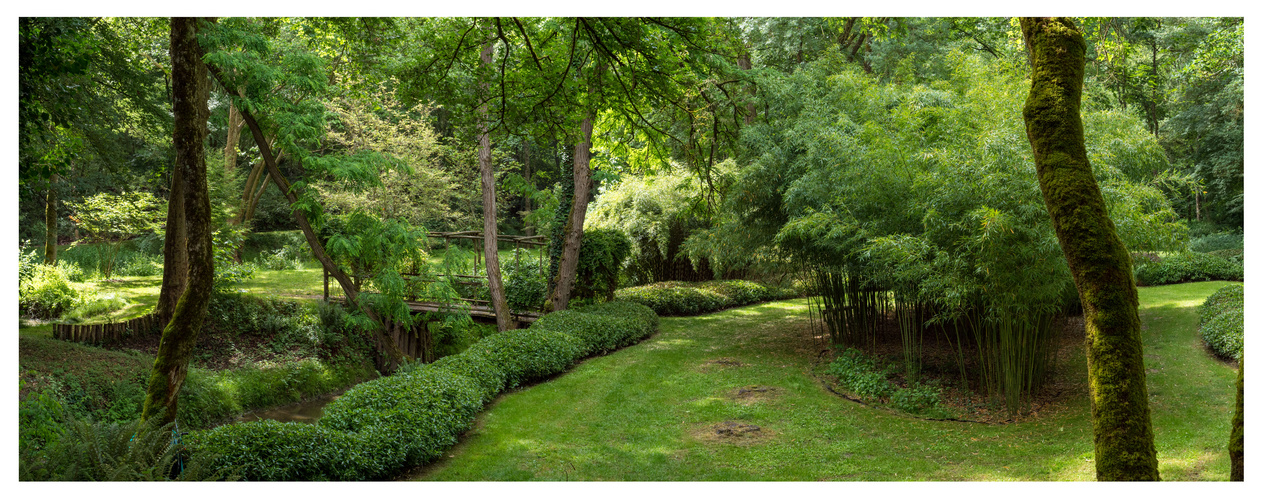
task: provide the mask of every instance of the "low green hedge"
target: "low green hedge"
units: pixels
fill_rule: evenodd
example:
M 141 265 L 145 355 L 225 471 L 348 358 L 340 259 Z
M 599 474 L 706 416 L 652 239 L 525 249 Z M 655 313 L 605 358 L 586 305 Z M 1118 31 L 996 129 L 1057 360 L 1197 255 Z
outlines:
M 1206 299 L 1199 309 L 1200 316 L 1199 331 L 1202 339 L 1217 355 L 1230 359 L 1238 359 L 1242 357 L 1244 336 L 1243 319 L 1243 284 L 1233 284 L 1219 289 Z
M 693 315 L 761 302 L 791 298 L 797 295 L 790 289 L 769 287 L 761 284 L 743 280 L 723 280 L 694 283 L 671 281 L 623 289 L 616 292 L 616 300 L 634 302 L 648 306 L 658 315 Z
M 551 313 L 540 318 L 531 329 L 502 332 L 484 338 L 460 354 L 356 386 L 325 408 L 324 415 L 316 425 L 262 421 L 228 425 L 188 436 L 192 451 L 202 456 L 216 456 L 215 467 L 240 470 L 248 480 L 360 480 L 385 478 L 404 467 L 422 464 L 437 457 L 456 442 L 458 436 L 468 428 L 481 408 L 500 391 L 560 373 L 594 349 L 629 345 L 656 331 L 657 317 L 649 308 L 635 304 L 607 303 L 576 310 Z
M 1187 252 L 1164 257 L 1158 262 L 1145 262 L 1135 268 L 1135 278 L 1140 286 L 1151 286 L 1190 282 L 1224 280 L 1243 281 L 1243 266 L 1231 260 L 1216 255 L 1201 253 Z

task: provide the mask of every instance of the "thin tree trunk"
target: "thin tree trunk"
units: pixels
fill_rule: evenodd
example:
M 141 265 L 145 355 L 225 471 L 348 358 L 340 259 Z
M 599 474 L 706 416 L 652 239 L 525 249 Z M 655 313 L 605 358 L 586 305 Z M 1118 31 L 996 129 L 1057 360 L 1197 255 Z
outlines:
M 46 194 L 46 207 L 45 216 L 46 230 L 44 264 L 49 265 L 55 265 L 57 262 L 57 237 L 58 233 L 57 228 L 58 223 L 57 210 L 57 195 L 56 184 L 59 179 L 59 175 L 55 173 L 50 176 L 48 188 Z
M 163 332 L 147 389 L 142 418 L 147 419 L 162 412 L 162 422 L 167 423 L 177 419 L 178 395 L 185 379 L 190 359 L 210 301 L 213 276 L 213 258 L 211 238 L 211 215 L 203 143 L 207 130 L 209 82 L 196 36 L 199 24 L 206 21 L 196 18 L 172 18 L 170 47 L 173 69 L 174 143 L 177 157 L 176 165 L 184 180 L 185 216 L 188 238 L 189 282 Z
M 497 327 L 500 332 L 514 329 L 503 286 L 499 264 L 497 233 L 497 210 L 492 160 L 492 149 L 488 127 L 488 107 L 483 103 L 478 112 L 481 121 L 478 154 L 481 174 L 483 214 L 483 246 L 486 272 L 491 298 L 491 306 L 495 312 Z M 485 66 L 492 66 L 492 58 L 493 46 L 492 42 L 484 47 L 479 56 Z M 488 90 L 488 83 L 482 83 L 482 95 Z
M 575 145 L 573 157 L 573 169 L 574 189 L 572 206 L 564 230 L 564 241 L 558 274 L 554 277 L 555 284 L 550 301 L 553 311 L 566 310 L 575 278 L 581 244 L 586 209 L 589 199 L 591 180 L 589 163 L 592 128 L 593 112 L 589 112 L 581 121 L 579 142 Z
M 385 323 L 373 309 L 357 300 L 358 291 L 348 276 L 334 262 L 327 253 L 305 215 L 297 209 L 293 209 L 293 214 L 315 257 L 323 266 L 326 272 L 336 279 L 344 293 L 347 303 L 356 306 L 377 325 L 376 332 L 381 338 L 391 361 L 399 363 L 406 357 L 388 332 Z M 289 184 L 278 168 L 269 143 L 259 125 L 251 113 L 245 110 L 239 110 L 259 149 L 270 177 L 293 207 L 298 198 L 290 188 Z M 214 66 L 208 66 L 209 72 L 226 88 L 231 88 L 226 86 L 220 70 Z
M 164 261 L 162 281 L 159 298 L 154 311 L 159 320 L 166 323 L 172 316 L 179 300 L 186 290 L 189 272 L 189 261 L 187 243 L 187 228 L 185 212 L 184 178 L 181 168 L 174 168 L 172 172 L 172 180 L 169 199 L 164 242 Z
M 1021 24 L 1032 62 L 1032 86 L 1022 113 L 1033 150 L 1039 184 L 1060 244 L 1076 284 L 1084 313 L 1094 436 L 1095 467 L 1098 480 L 1159 480 L 1158 468 L 1146 388 L 1137 297 L 1129 255 L 1115 231 L 1086 154 L 1080 112 L 1086 45 L 1075 24 L 1065 18 L 1020 18 Z
M 226 172 L 231 172 L 236 168 L 237 156 L 237 147 L 239 142 L 241 129 L 243 125 L 243 121 L 240 114 L 235 106 L 231 102 L 228 114 L 227 123 L 228 128 L 226 145 L 224 151 L 224 165 Z

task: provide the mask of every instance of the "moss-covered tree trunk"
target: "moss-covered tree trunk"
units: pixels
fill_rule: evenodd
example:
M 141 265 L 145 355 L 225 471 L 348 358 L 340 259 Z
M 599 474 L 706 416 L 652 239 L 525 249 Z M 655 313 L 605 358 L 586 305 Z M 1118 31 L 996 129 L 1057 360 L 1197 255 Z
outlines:
M 488 127 L 488 110 L 486 105 L 482 104 L 479 110 L 481 122 L 481 132 L 478 139 L 479 145 L 478 153 L 481 179 L 483 214 L 483 248 L 487 278 L 491 297 L 491 306 L 495 313 L 497 327 L 500 332 L 516 328 L 512 321 L 502 281 L 498 255 L 496 187 L 494 183 L 492 156 L 492 148 Z M 483 65 L 492 66 L 493 43 L 489 43 L 482 50 L 480 56 Z M 488 83 L 482 83 L 483 95 L 488 87 Z
M 1244 400 L 1243 396 L 1244 374 L 1244 361 L 1241 357 L 1237 380 L 1235 412 L 1232 422 L 1232 430 L 1228 448 L 1231 464 L 1231 481 L 1244 481 L 1244 451 L 1243 447 L 1244 423 L 1243 412 Z
M 161 321 L 165 322 L 172 317 L 179 299 L 185 291 L 189 272 L 187 245 L 187 229 L 185 217 L 184 186 L 184 178 L 180 168 L 173 168 L 169 199 L 164 242 L 164 262 L 161 289 L 154 313 Z
M 1084 312 L 1097 480 L 1159 480 L 1145 379 L 1137 295 L 1129 256 L 1110 219 L 1085 150 L 1080 110 L 1086 47 L 1079 30 L 1066 18 L 1021 18 L 1021 23 L 1032 64 L 1032 84 L 1023 114 L 1034 155 L 1039 184 L 1059 242 L 1077 286 Z
M 553 288 L 550 302 L 552 310 L 558 311 L 567 309 L 576 273 L 585 219 L 585 213 L 589 198 L 591 186 L 591 174 L 589 164 L 593 113 L 590 113 L 581 120 L 579 142 L 575 144 L 573 156 L 573 200 L 569 215 L 564 228 L 564 243 L 560 258 L 559 270 L 553 280 Z
M 46 209 L 45 213 L 46 235 L 44 249 L 44 264 L 49 265 L 55 265 L 57 262 L 57 227 L 58 223 L 57 210 L 57 198 L 56 184 L 60 178 L 55 172 L 50 176 L 48 188 L 46 194 Z
M 211 214 L 203 142 L 207 132 L 209 81 L 196 36 L 200 18 L 172 18 L 170 50 L 173 67 L 174 144 L 176 153 L 176 166 L 184 180 L 183 192 L 189 263 L 188 284 L 163 332 L 148 387 L 142 416 L 145 420 L 162 412 L 164 423 L 175 420 L 177 413 L 177 397 L 184 381 L 197 337 L 205 317 L 212 290 L 213 264 L 211 233 Z

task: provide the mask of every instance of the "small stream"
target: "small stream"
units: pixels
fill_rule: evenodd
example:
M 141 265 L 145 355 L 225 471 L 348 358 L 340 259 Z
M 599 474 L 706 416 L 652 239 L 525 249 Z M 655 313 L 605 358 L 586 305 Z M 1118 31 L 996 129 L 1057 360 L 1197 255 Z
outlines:
M 253 411 L 240 416 L 236 421 L 243 422 L 258 420 L 272 420 L 283 422 L 315 423 L 322 415 L 325 406 L 341 396 L 344 391 L 325 395 L 311 400 L 284 406 Z

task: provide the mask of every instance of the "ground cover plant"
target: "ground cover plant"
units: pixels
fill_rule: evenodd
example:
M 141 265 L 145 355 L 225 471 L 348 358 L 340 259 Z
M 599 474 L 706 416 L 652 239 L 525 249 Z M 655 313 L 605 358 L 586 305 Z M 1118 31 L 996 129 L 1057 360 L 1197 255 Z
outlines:
M 728 310 L 703 316 L 663 318 L 659 333 L 641 344 L 586 361 L 558 378 L 504 396 L 478 417 L 474 426 L 446 457 L 408 475 L 421 480 L 606 480 L 610 481 L 811 480 L 1009 480 L 1086 481 L 1094 479 L 1085 365 L 1078 335 L 1070 351 L 1061 353 L 1055 377 L 1059 396 L 1005 424 L 926 420 L 887 408 L 859 404 L 832 393 L 816 378 L 828 340 L 807 323 L 805 301 L 790 300 Z M 1139 289 L 1148 380 L 1162 480 L 1226 480 L 1230 465 L 1225 451 L 1233 405 L 1235 370 L 1211 358 L 1194 340 L 1199 304 L 1223 283 L 1205 282 Z
M 1237 261 L 1209 253 L 1183 252 L 1162 256 L 1158 262 L 1148 261 L 1137 265 L 1134 270 L 1135 278 L 1140 286 L 1162 285 L 1198 281 L 1243 281 L 1242 259 Z

